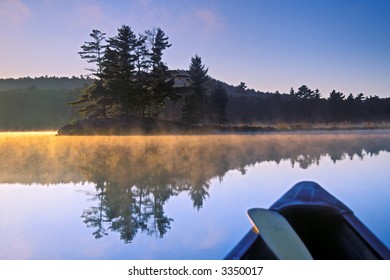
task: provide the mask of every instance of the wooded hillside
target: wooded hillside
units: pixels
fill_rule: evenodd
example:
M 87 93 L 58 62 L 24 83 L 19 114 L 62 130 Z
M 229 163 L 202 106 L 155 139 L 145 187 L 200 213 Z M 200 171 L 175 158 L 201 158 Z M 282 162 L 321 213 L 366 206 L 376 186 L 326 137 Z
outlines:
M 50 77 L 49 80 L 40 78 L 38 83 L 34 83 L 34 79 L 27 79 L 20 83 L 8 80 L 3 80 L 4 83 L 15 87 L 27 85 L 27 88 L 16 88 L 4 90 L 0 90 L 0 131 L 39 130 L 56 130 L 63 125 L 78 117 L 78 113 L 72 108 L 65 103 L 75 99 L 80 93 L 81 88 L 72 87 L 72 82 L 66 85 L 69 89 L 61 88 L 59 84 L 54 83 Z M 41 85 L 45 84 L 50 85 L 56 88 L 38 88 L 35 84 Z M 78 85 L 85 81 L 79 79 L 73 79 L 73 85 Z

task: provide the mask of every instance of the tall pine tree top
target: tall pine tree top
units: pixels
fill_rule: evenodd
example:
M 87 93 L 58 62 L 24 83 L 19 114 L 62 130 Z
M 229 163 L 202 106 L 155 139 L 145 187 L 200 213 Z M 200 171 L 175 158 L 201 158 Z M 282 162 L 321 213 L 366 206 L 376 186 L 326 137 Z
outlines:
M 152 71 L 155 71 L 163 68 L 163 70 L 167 70 L 167 68 L 163 63 L 162 61 L 163 51 L 168 48 L 172 46 L 168 41 L 169 37 L 165 35 L 164 31 L 159 28 L 155 29 L 154 29 L 147 31 L 146 32 L 147 36 L 149 37 L 151 50 L 151 55 L 150 59 L 152 64 Z
M 108 39 L 107 41 L 110 48 L 116 53 L 117 59 L 118 75 L 125 79 L 129 79 L 132 75 L 135 70 L 135 65 L 136 57 L 135 50 L 137 46 L 138 42 L 136 36 L 132 30 L 129 26 L 124 25 L 118 29 L 118 34 L 114 37 Z
M 92 37 L 93 41 L 87 42 L 86 42 L 81 46 L 82 50 L 82 51 L 78 52 L 82 59 L 86 59 L 87 62 L 96 64 L 97 69 L 91 68 L 86 69 L 90 71 L 91 71 L 93 75 L 98 76 L 98 78 L 101 74 L 103 65 L 102 67 L 103 56 L 105 45 L 103 45 L 104 39 L 105 41 L 105 36 L 106 34 L 101 32 L 101 31 L 95 29 L 90 33 L 90 37 Z
M 189 69 L 189 74 L 192 80 L 192 83 L 196 85 L 202 85 L 209 80 L 207 75 L 208 69 L 203 64 L 202 66 L 202 61 L 200 57 L 198 55 L 194 55 L 196 56 L 191 58 L 191 63 Z

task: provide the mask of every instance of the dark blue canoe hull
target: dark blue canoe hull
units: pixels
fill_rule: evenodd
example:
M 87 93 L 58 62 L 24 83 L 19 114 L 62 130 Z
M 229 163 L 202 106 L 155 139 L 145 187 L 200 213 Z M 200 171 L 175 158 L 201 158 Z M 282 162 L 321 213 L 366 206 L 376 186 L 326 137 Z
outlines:
M 390 252 L 386 246 L 358 219 L 348 207 L 316 183 L 304 181 L 299 183 L 294 186 L 270 207 L 270 210 L 276 211 L 285 217 L 300 237 L 312 255 L 314 259 L 329 259 L 333 260 L 350 259 L 390 259 Z M 274 255 L 267 247 L 256 232 L 251 229 L 224 259 L 275 259 Z

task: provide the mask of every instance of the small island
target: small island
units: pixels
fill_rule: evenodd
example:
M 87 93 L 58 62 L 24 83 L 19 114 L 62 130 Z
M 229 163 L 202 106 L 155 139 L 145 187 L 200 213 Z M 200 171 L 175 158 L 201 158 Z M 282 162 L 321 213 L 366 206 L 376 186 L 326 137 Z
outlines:
M 129 26 L 124 25 L 119 28 L 116 36 L 107 38 L 105 33 L 94 29 L 90 35 L 92 40 L 81 46 L 80 56 L 92 65 L 90 69 L 93 76 L 92 82 L 84 88 L 78 98 L 67 103 L 71 106 L 75 106 L 84 119 L 75 120 L 59 129 L 57 135 L 109 135 L 158 134 L 194 134 L 255 132 L 281 130 L 334 129 L 373 129 L 390 127 L 390 98 L 380 98 L 376 95 L 367 97 L 362 92 L 355 96 L 351 92 L 348 96 L 336 90 L 331 91 L 328 98 L 324 98 L 318 89 L 313 90 L 304 84 L 295 91 L 292 87 L 289 93 L 271 92 L 261 92 L 249 89 L 243 81 L 237 86 L 231 86 L 208 76 L 208 69 L 197 54 L 191 58 L 189 70 L 170 70 L 163 61 L 163 52 L 171 46 L 166 35 L 161 28 L 153 28 L 137 36 Z

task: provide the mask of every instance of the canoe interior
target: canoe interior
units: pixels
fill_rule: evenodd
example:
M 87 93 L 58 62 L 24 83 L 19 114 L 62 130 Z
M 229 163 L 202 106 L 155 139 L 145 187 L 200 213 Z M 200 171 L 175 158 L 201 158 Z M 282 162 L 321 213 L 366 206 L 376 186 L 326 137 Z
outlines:
M 370 260 L 383 259 L 360 235 L 348 222 L 340 212 L 333 208 L 325 206 L 321 207 L 317 206 L 301 205 L 302 206 L 287 207 L 279 211 L 289 222 L 300 237 L 310 252 L 314 259 L 321 260 L 357 260 L 361 259 Z M 241 259 L 267 259 L 271 260 L 276 259 L 272 252 L 270 251 L 259 236 L 252 242 L 252 246 L 248 246 L 248 250 L 240 256 Z
M 296 184 L 271 206 L 270 210 L 275 211 L 284 216 L 301 239 L 314 259 L 321 260 L 365 260 L 390 259 L 390 251 L 353 213 L 348 207 L 316 183 L 308 181 L 304 181 Z M 267 259 L 271 260 L 276 258 L 266 245 L 261 239 L 252 229 L 244 237 L 226 257 L 225 259 Z
M 300 206 L 283 208 L 280 212 L 286 218 L 305 244 L 311 253 L 314 259 L 323 260 L 373 259 L 373 260 L 382 258 L 362 239 L 359 233 L 355 231 L 340 212 L 333 208 L 328 207 L 310 206 L 304 205 Z

